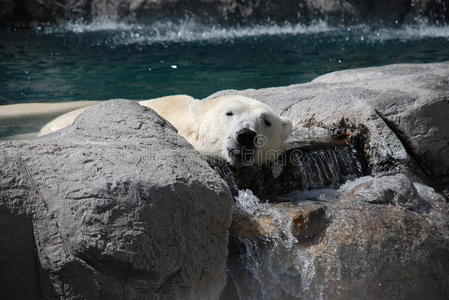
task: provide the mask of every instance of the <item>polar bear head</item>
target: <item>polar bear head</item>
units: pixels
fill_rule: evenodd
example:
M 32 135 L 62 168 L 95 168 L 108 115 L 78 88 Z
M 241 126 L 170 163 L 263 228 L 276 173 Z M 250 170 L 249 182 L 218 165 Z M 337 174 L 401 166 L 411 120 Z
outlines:
M 244 96 L 235 95 L 231 96 L 224 96 L 208 100 L 196 101 L 191 106 L 191 115 L 195 124 L 193 134 L 189 140 L 198 151 L 211 159 L 225 160 L 234 165 L 259 163 L 264 164 L 275 161 L 284 148 L 284 142 L 290 134 L 292 129 L 292 123 L 288 118 L 282 117 L 268 106 L 261 102 Z

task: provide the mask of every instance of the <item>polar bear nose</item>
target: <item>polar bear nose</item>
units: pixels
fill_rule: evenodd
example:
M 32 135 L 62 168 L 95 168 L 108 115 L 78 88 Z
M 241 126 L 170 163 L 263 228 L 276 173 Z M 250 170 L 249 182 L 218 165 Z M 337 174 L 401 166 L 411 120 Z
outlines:
M 236 135 L 236 139 L 239 144 L 243 146 L 252 147 L 254 146 L 254 138 L 256 137 L 257 133 L 254 131 L 248 128 L 243 128 L 239 130 Z

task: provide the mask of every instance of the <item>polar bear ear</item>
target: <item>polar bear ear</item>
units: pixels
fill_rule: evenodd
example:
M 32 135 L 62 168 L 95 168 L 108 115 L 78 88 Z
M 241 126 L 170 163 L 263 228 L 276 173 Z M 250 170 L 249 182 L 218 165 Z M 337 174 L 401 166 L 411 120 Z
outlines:
M 283 132 L 283 140 L 286 140 L 290 135 L 292 131 L 292 126 L 293 128 L 292 122 L 289 118 L 285 117 L 281 117 L 282 126 Z

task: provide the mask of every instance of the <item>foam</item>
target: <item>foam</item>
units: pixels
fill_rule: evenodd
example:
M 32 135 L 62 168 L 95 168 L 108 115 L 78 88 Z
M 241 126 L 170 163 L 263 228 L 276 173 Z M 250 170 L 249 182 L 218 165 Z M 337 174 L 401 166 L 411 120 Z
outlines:
M 449 26 L 436 26 L 432 25 L 418 26 L 407 25 L 393 28 L 379 27 L 373 27 L 366 25 L 358 25 L 345 28 L 339 27 L 331 27 L 322 21 L 317 21 L 310 25 L 296 24 L 273 24 L 227 27 L 204 24 L 192 20 L 172 21 L 161 21 L 148 24 L 130 24 L 123 22 L 103 19 L 87 23 L 79 21 L 64 23 L 55 27 L 39 27 L 38 30 L 46 34 L 65 33 L 72 33 L 80 35 L 96 32 L 102 32 L 106 34 L 107 43 L 117 46 L 134 44 L 147 45 L 158 43 L 173 43 L 207 41 L 212 42 L 226 41 L 245 38 L 288 35 L 301 37 L 307 35 L 325 33 L 330 39 L 339 39 L 343 41 L 366 42 L 382 42 L 392 40 L 404 41 L 431 38 L 440 38 L 449 39 Z

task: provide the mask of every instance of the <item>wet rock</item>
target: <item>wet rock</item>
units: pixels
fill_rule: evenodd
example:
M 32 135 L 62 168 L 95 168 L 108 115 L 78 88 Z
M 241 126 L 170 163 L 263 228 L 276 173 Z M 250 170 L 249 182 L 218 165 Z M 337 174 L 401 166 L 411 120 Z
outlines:
M 261 240 L 259 235 L 239 235 L 239 231 L 231 233 L 231 240 L 237 247 L 232 249 L 230 262 L 231 278 L 240 299 L 421 299 L 427 297 L 434 299 L 447 299 L 449 292 L 449 205 L 443 197 L 428 186 L 412 180 L 405 173 L 382 177 L 367 177 L 358 179 L 341 187 L 341 193 L 323 203 L 318 201 L 271 205 L 269 209 L 275 225 L 275 232 L 270 222 L 270 239 Z M 239 207 L 250 216 L 248 224 L 253 220 L 258 220 L 267 205 L 241 194 L 238 199 Z M 264 227 L 265 221 L 254 225 Z M 289 220 L 283 223 L 276 220 L 281 216 L 280 220 Z M 302 239 L 306 233 L 309 238 Z M 311 230 L 308 234 L 307 224 Z M 309 210 L 305 207 L 314 207 Z
M 190 17 L 205 22 L 212 21 L 222 23 L 238 23 L 243 24 L 249 21 L 263 21 L 267 20 L 283 22 L 297 20 L 299 15 L 304 15 L 304 4 L 302 0 L 297 2 L 285 0 L 268 2 L 256 0 L 245 1 L 219 0 L 205 0 L 195 1 L 173 0 L 169 1 L 153 0 L 115 0 L 111 1 L 101 0 L 59 0 L 53 1 L 26 0 L 19 2 L 5 2 L 0 8 L 1 21 L 53 21 L 82 19 L 89 20 L 106 18 L 116 20 L 135 22 L 149 22 L 159 20 L 182 20 Z
M 448 247 L 447 214 L 443 219 L 430 214 L 417 214 L 393 205 L 382 206 L 380 205 L 336 203 L 328 207 L 333 220 L 329 225 L 320 243 L 309 248 L 307 252 L 313 255 L 314 270 L 311 275 L 315 288 L 315 293 L 323 295 L 323 298 L 342 299 L 377 299 L 381 298 L 396 299 L 421 299 L 428 296 L 434 299 L 445 299 L 449 294 L 447 287 L 448 263 L 449 254 Z M 440 205 L 447 205 L 442 201 Z
M 403 20 L 410 10 L 410 4 L 408 0 L 390 1 L 378 1 L 374 0 L 354 1 L 349 0 L 345 1 L 337 0 L 323 0 L 319 1 L 313 0 L 306 0 L 306 2 L 311 14 L 316 18 L 327 18 L 335 22 L 345 22 L 366 21 L 366 19 L 372 19 L 377 18 L 384 21 L 394 22 Z
M 275 221 L 269 225 L 270 242 L 256 238 L 265 232 L 260 229 L 258 235 L 247 235 L 243 238 L 233 232 L 232 240 L 237 237 L 238 252 L 230 258 L 231 278 L 240 299 L 447 299 L 449 295 L 449 205 L 442 193 L 449 185 L 448 151 L 449 127 L 446 115 L 449 110 L 449 63 L 415 65 L 399 65 L 335 72 L 319 77 L 310 83 L 277 88 L 239 91 L 238 92 L 265 102 L 293 120 L 296 128 L 296 137 L 321 137 L 332 134 L 351 144 L 357 143 L 361 146 L 371 174 L 346 183 L 334 193 L 322 194 L 305 200 L 298 191 L 286 197 L 293 203 L 288 205 L 290 211 L 301 211 L 301 207 L 309 205 L 326 206 L 325 210 L 314 218 L 320 225 L 313 239 L 300 240 L 306 218 L 302 213 L 293 218 L 278 206 L 270 205 L 270 213 Z M 249 220 L 257 220 L 262 215 L 258 212 L 267 205 L 240 194 L 237 200 L 238 206 L 250 216 Z M 266 216 L 264 222 L 252 224 L 261 229 L 266 223 Z M 298 224 L 299 232 L 292 231 L 292 224 Z M 278 215 L 289 222 L 276 222 Z M 237 93 L 237 91 L 224 91 L 216 94 Z M 307 177 L 307 169 L 301 175 Z M 311 194 L 313 190 L 301 192 Z
M 275 204 L 267 203 L 255 214 L 251 214 L 237 208 L 234 212 L 230 232 L 233 237 L 238 236 L 238 239 L 257 239 L 269 241 L 270 239 L 282 236 L 286 234 L 292 236 L 300 242 L 306 241 L 315 237 L 324 229 L 326 223 L 325 214 L 325 206 L 312 204 L 299 206 L 288 202 Z M 288 233 L 280 231 L 285 230 L 285 224 L 288 224 Z
M 231 228 L 230 231 L 245 238 L 263 238 L 273 236 L 278 227 L 273 217 L 269 215 L 263 216 L 256 218 L 250 215 L 245 213 L 240 213 L 238 212 L 233 215 Z
M 350 182 L 342 186 L 339 190 L 343 199 L 350 201 L 366 201 L 373 204 L 386 204 L 394 205 L 415 211 L 428 209 L 426 203 L 421 201 L 421 198 L 415 188 L 412 181 L 404 174 L 396 174 L 377 177 L 365 177 L 358 179 L 354 182 Z
M 384 0 L 380 1 L 372 0 L 357 1 L 351 0 L 305 0 L 308 13 L 311 18 L 323 18 L 333 23 L 339 24 L 344 23 L 354 23 L 375 21 L 390 24 L 397 24 L 405 22 L 412 23 L 423 23 L 428 22 L 443 23 L 449 21 L 449 5 L 447 1 L 443 0 L 419 0 L 409 1 L 405 0 L 393 1 L 388 1 Z
M 274 163 L 267 165 L 234 166 L 224 165 L 214 165 L 217 170 L 233 189 L 233 193 L 237 197 L 239 189 L 249 189 L 258 197 L 263 200 L 273 202 L 283 201 L 279 197 L 296 190 L 302 190 L 332 188 L 337 188 L 346 181 L 367 174 L 368 170 L 363 169 L 364 161 L 357 156 L 357 150 L 352 146 L 340 140 L 332 139 L 329 135 L 320 139 L 289 140 L 289 149 Z
M 0 2 L 0 20 L 9 20 L 14 18 L 14 13 L 15 1 L 13 0 L 7 0 Z M 0 97 L 0 104 L 2 99 Z
M 177 135 L 173 127 L 154 113 L 132 101 L 114 100 L 91 107 L 77 119 L 73 125 L 63 130 L 35 140 L 0 143 L 0 270 L 0 283 L 1 297 L 11 299 L 100 299 L 214 299 L 218 298 L 226 282 L 226 267 L 228 232 L 231 217 L 232 197 L 225 183 L 183 138 Z
M 291 203 L 280 203 L 275 205 L 279 211 L 289 215 L 291 218 L 291 231 L 293 236 L 297 239 L 299 243 L 309 240 L 319 235 L 326 225 L 327 221 L 325 217 L 326 205 L 317 205 L 313 204 L 303 205 L 299 206 Z
M 440 23 L 445 23 L 449 21 L 449 2 L 444 0 L 415 0 L 410 3 L 412 8 L 411 11 L 412 11 L 411 15 L 425 22 L 428 22 L 428 20 L 432 20 L 433 22 Z
M 431 64 L 407 64 L 349 70 L 330 73 L 317 78 L 310 83 L 294 85 L 285 87 L 238 91 L 233 90 L 219 92 L 211 96 L 240 93 L 264 102 L 278 110 L 281 114 L 290 117 L 294 122 L 295 127 L 320 128 L 338 128 L 342 120 L 350 127 L 362 124 L 366 130 L 365 135 L 366 142 L 364 151 L 369 163 L 369 168 L 375 174 L 394 171 L 405 168 L 410 168 L 426 182 L 440 190 L 446 189 L 449 184 L 449 143 L 449 128 L 447 118 L 449 107 L 449 62 Z
M 340 24 L 373 21 L 380 21 L 389 24 L 396 24 L 405 21 L 413 23 L 425 21 L 430 22 L 447 22 L 449 18 L 449 10 L 446 0 L 385 1 L 365 0 L 361 1 L 347 0 L 322 0 L 318 1 L 306 0 L 288 1 L 290 0 L 270 1 L 251 0 L 247 1 L 225 0 L 202 0 L 196 1 L 174 0 L 167 1 L 157 0 L 115 0 L 111 1 L 101 0 L 34 0 L 12 1 L 1 1 L 0 8 L 0 21 L 27 22 L 57 22 L 63 20 L 79 20 L 108 19 L 135 22 L 151 22 L 157 20 L 177 20 L 191 18 L 204 22 L 209 22 L 231 24 L 238 24 L 267 22 L 278 22 L 309 23 L 319 19 L 325 19 L 332 23 Z

